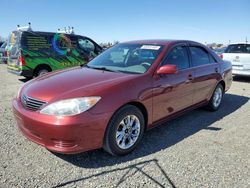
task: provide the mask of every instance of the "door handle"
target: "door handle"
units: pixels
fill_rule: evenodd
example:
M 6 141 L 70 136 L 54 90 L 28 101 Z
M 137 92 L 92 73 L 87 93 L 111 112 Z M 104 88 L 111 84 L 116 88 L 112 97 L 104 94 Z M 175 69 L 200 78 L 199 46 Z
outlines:
M 193 77 L 190 73 L 188 76 L 188 80 L 193 80 Z
M 189 74 L 186 81 L 185 82 L 186 84 L 190 83 L 193 79 L 193 76 L 190 74 Z

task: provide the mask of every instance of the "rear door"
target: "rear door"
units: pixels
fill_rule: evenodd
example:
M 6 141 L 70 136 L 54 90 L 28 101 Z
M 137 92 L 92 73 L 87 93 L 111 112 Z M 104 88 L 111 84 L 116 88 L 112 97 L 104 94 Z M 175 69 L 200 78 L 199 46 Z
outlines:
M 219 64 L 213 56 L 209 53 L 207 49 L 199 45 L 195 44 L 190 44 L 189 49 L 191 57 L 193 70 L 194 70 L 194 95 L 193 100 L 194 104 L 196 104 L 204 101 L 209 100 L 210 97 L 217 83 L 217 80 L 221 79 L 220 78 L 220 68 Z
M 8 53 L 8 66 L 14 69 L 17 69 L 18 71 L 19 66 L 18 57 L 19 59 L 20 51 L 20 47 L 22 32 L 18 31 L 12 31 L 10 35 L 8 41 L 7 49 Z

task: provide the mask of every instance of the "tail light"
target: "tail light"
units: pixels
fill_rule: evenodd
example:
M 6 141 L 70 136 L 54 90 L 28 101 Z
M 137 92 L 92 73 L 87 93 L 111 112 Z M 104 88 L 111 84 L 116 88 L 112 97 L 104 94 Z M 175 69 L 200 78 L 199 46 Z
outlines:
M 219 56 L 222 60 L 223 58 L 223 54 L 220 54 Z
M 26 64 L 25 60 L 23 56 L 20 56 L 19 58 L 20 66 L 25 66 Z
M 8 55 L 8 53 L 6 49 L 4 52 L 4 57 L 7 57 Z

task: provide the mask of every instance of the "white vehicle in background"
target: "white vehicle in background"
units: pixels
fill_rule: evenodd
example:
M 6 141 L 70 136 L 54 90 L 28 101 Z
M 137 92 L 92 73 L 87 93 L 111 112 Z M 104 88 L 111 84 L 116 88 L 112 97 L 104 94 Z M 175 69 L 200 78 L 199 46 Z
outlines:
M 246 76 L 250 76 L 250 44 L 243 43 L 240 43 L 236 44 L 232 44 L 228 45 L 228 46 L 223 54 L 221 54 L 221 58 L 224 60 L 230 61 L 232 64 L 232 73 L 233 75 Z

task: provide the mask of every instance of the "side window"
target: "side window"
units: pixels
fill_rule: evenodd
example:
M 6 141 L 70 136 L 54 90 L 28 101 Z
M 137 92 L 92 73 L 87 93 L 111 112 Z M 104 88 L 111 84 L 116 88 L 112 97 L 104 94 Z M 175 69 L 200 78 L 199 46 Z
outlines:
M 210 63 L 217 63 L 217 62 L 213 56 L 211 55 L 209 55 Z
M 208 53 L 201 47 L 196 47 L 192 46 L 194 47 L 190 47 L 191 54 L 193 65 L 193 66 L 197 66 L 209 64 L 210 62 Z
M 80 47 L 81 48 L 86 51 L 89 52 L 94 51 L 95 50 L 95 46 L 90 40 L 86 39 L 78 39 L 78 43 Z
M 73 35 L 69 35 L 69 36 L 71 43 L 71 48 L 73 49 L 77 48 L 77 44 L 78 40 L 77 36 Z
M 178 46 L 174 48 L 173 48 L 169 54 L 169 57 L 168 55 L 166 62 L 165 60 L 164 64 L 171 64 L 176 65 L 179 70 L 189 68 L 189 60 L 187 50 L 185 46 Z
M 246 49 L 247 53 L 250 53 L 250 45 L 246 45 Z

